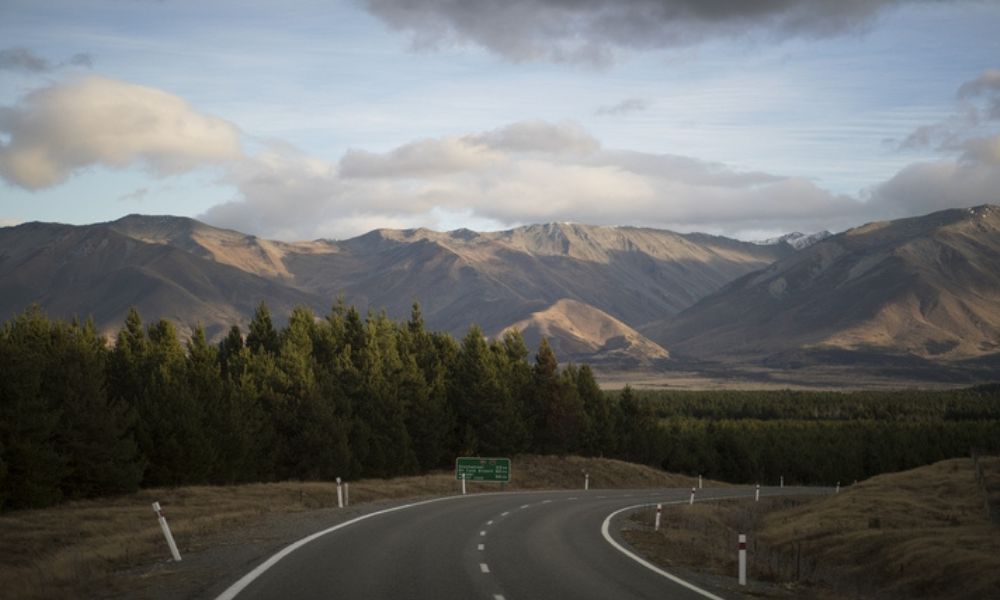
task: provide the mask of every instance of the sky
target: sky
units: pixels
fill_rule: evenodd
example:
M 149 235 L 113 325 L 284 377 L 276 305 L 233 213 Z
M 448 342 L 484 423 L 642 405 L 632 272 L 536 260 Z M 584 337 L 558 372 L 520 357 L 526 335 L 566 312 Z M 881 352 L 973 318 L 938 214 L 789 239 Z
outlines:
M 0 4 L 0 227 L 36 220 L 80 224 L 108 221 L 133 213 L 183 215 L 274 240 L 345 239 L 379 227 L 494 230 L 553 221 L 606 225 L 637 225 L 755 239 L 796 231 L 842 230 L 862 223 L 1000 201 L 1000 2 L 976 0 L 760 0 L 348 0 L 263 2 L 258 0 L 3 0 Z

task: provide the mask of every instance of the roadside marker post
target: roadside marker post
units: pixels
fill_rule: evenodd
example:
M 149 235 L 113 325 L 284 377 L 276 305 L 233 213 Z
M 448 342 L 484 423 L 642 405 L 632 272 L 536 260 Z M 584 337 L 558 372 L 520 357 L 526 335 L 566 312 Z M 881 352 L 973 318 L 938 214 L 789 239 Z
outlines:
M 836 485 L 835 492 L 839 494 L 840 488 L 840 482 L 838 481 Z
M 696 489 L 692 487 L 689 501 L 689 505 L 693 505 L 694 502 Z
M 699 474 L 698 479 L 698 489 L 702 489 L 703 487 L 703 479 L 701 474 Z
M 660 527 L 661 520 L 662 504 L 658 503 L 656 506 L 655 520 L 654 525 L 654 531 L 658 531 Z
M 337 477 L 336 480 L 337 486 L 338 508 L 344 508 L 344 499 L 342 485 L 342 481 L 340 477 Z
M 584 489 L 585 491 L 589 490 L 589 473 L 585 473 L 585 482 Z
M 344 495 L 345 497 L 344 502 L 345 506 L 349 506 L 349 482 L 345 482 L 344 485 Z
M 466 474 L 462 472 L 461 477 L 461 487 L 462 495 L 466 495 Z
M 784 486 L 784 479 L 783 475 L 781 476 L 780 477 L 780 481 L 779 485 L 782 489 Z
M 760 496 L 760 483 L 756 484 L 755 495 L 755 502 L 759 502 Z
M 746 534 L 739 534 L 738 541 L 738 559 L 739 563 L 738 570 L 739 585 L 744 586 L 746 585 Z
M 181 561 L 181 557 L 165 517 L 162 513 L 161 507 L 159 502 L 155 502 L 151 504 L 154 511 L 158 516 L 158 519 L 161 529 L 170 549 L 173 559 L 178 562 Z

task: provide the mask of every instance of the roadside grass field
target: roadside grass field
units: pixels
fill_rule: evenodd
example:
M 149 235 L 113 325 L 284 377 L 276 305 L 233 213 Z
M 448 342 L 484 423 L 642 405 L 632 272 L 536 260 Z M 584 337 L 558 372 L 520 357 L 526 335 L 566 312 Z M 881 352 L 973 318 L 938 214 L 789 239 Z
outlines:
M 855 598 L 859 597 L 961 599 L 996 598 L 1000 585 L 1000 528 L 986 517 L 983 492 L 977 484 L 971 459 L 952 459 L 903 472 L 881 475 L 842 489 L 839 494 L 813 498 L 762 498 L 758 504 L 751 499 L 664 508 L 662 529 L 657 533 L 651 532 L 652 512 L 643 510 L 633 516 L 632 530 L 626 532 L 626 539 L 664 568 L 677 567 L 703 570 L 735 579 L 737 569 L 736 534 L 748 533 L 748 579 L 772 584 L 754 594 L 766 597 Z M 993 485 L 1000 484 L 1000 457 L 979 459 Z
M 138 493 L 111 498 L 73 502 L 46 509 L 17 511 L 0 516 L 0 597 L 21 599 L 82 598 L 106 597 L 135 587 L 127 580 L 135 576 L 137 568 L 162 561 L 170 555 L 150 504 L 159 500 L 182 555 L 205 549 L 220 532 L 253 526 L 278 516 L 337 506 L 337 485 L 332 482 L 284 482 L 232 486 L 194 486 L 142 490 Z M 515 456 L 512 461 L 512 478 L 505 490 L 560 489 L 583 488 L 584 472 L 589 473 L 591 488 L 691 487 L 694 478 L 669 474 L 647 467 L 610 459 L 542 456 Z M 351 506 L 375 501 L 457 494 L 461 487 L 450 470 L 423 476 L 350 482 L 349 494 Z M 468 493 L 500 491 L 499 484 L 467 482 Z

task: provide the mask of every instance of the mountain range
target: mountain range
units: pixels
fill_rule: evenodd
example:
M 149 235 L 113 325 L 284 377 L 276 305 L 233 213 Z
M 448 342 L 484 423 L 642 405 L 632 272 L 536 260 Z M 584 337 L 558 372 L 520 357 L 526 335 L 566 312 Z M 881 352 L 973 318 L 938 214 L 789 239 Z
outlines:
M 930 361 L 990 360 L 1000 349 L 1000 207 L 986 205 L 894 221 L 872 223 L 837 234 L 792 234 L 762 243 L 636 227 L 610 227 L 555 223 L 492 232 L 379 229 L 351 239 L 286 242 L 267 240 L 180 217 L 131 215 L 113 222 L 79 226 L 35 222 L 0 229 L 0 318 L 6 319 L 36 302 L 53 317 L 92 316 L 101 330 L 111 336 L 121 325 L 129 306 L 135 306 L 146 321 L 168 317 L 184 335 L 201 322 L 211 338 L 219 338 L 232 323 L 245 327 L 258 302 L 265 300 L 279 322 L 298 304 L 324 315 L 339 297 L 363 310 L 384 310 L 393 318 L 406 318 L 414 301 L 419 301 L 428 327 L 461 336 L 475 322 L 490 336 L 517 327 L 531 346 L 547 336 L 560 358 L 630 368 L 663 366 L 678 360 L 765 362 L 826 353 L 913 357 Z

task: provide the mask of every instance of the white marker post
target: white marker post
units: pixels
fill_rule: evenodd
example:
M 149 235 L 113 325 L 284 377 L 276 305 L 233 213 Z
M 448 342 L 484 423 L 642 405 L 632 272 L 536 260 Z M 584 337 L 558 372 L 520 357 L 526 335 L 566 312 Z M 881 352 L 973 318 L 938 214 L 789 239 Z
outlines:
M 466 495 L 466 474 L 463 472 L 461 475 L 461 483 L 462 495 Z
M 658 531 L 660 527 L 661 520 L 662 504 L 658 503 L 656 506 L 656 509 L 654 525 L 654 531 Z
M 779 481 L 780 481 L 779 485 L 782 489 L 784 486 L 784 480 L 783 475 L 781 475 Z
M 839 493 L 840 489 L 840 482 L 838 481 L 836 485 L 835 493 Z
M 698 479 L 698 489 L 702 489 L 703 487 L 703 479 L 701 474 L 699 474 Z
M 589 473 L 585 473 L 585 482 L 584 489 L 585 491 L 589 490 Z
M 344 491 L 345 501 L 344 499 L 345 506 L 349 506 L 349 482 L 345 482 L 344 485 Z
M 755 502 L 759 502 L 760 496 L 760 484 L 756 484 L 755 495 Z
M 160 502 L 155 502 L 151 504 L 153 509 L 158 516 L 159 523 L 162 531 L 165 537 L 174 560 L 178 562 L 181 561 L 181 557 L 169 527 L 165 518 L 161 510 Z
M 738 573 L 739 585 L 744 586 L 746 585 L 746 534 L 739 534 L 738 541 L 738 562 L 739 560 Z
M 693 505 L 695 497 L 695 493 L 696 491 L 694 487 L 692 487 L 689 501 L 689 505 Z
M 342 481 L 340 477 L 337 477 L 336 480 L 337 486 L 338 508 L 344 508 L 344 501 L 342 485 Z

